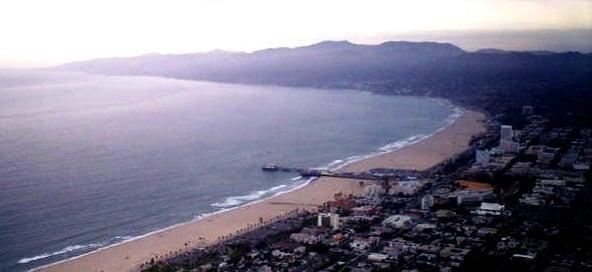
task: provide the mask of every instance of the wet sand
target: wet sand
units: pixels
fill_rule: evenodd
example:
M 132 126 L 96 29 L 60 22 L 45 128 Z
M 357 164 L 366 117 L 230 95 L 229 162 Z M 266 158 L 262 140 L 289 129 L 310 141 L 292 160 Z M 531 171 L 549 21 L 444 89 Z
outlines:
M 317 206 L 333 199 L 336 193 L 359 195 L 363 192 L 363 188 L 358 181 L 346 179 L 326 178 L 320 178 L 301 188 L 266 200 L 213 215 L 203 219 L 189 222 L 160 231 L 147 236 L 102 249 L 76 258 L 41 267 L 41 271 L 131 271 L 138 270 L 141 264 L 149 262 L 151 258 L 158 259 L 179 251 L 218 242 L 220 237 L 234 234 L 239 230 L 251 227 L 261 220 L 270 220 L 286 214 L 297 209 L 315 210 Z M 484 115 L 478 112 L 467 111 L 445 129 L 420 142 L 395 151 L 363 160 L 343 167 L 341 171 L 363 171 L 373 168 L 394 168 L 424 170 L 466 149 L 472 136 L 485 131 L 483 124 Z

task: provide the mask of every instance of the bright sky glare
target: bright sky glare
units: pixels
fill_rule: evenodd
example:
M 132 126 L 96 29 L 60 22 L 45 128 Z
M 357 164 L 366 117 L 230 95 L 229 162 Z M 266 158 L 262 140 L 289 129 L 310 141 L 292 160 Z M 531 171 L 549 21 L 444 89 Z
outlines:
M 306 45 L 323 40 L 349 40 L 363 43 L 388 34 L 448 30 L 495 30 L 558 29 L 592 28 L 592 1 L 588 0 L 435 0 L 431 1 L 363 0 L 359 1 L 331 0 L 165 0 L 160 1 L 142 0 L 50 0 L 1 0 L 0 5 L 0 67 L 49 65 L 69 61 L 100 57 L 139 55 L 152 52 L 167 53 L 182 53 L 208 51 L 216 48 L 237 51 L 251 51 L 270 47 Z

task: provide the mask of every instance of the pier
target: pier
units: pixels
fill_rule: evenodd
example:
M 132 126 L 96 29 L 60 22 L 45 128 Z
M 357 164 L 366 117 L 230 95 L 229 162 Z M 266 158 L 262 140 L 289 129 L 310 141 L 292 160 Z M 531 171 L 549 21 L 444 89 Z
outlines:
M 339 172 L 328 170 L 304 168 L 298 168 L 284 167 L 276 165 L 267 165 L 261 168 L 262 170 L 268 172 L 285 172 L 296 173 L 304 177 L 324 177 L 341 178 L 365 180 L 384 181 L 404 179 L 411 177 L 418 178 L 422 178 L 427 174 L 423 171 L 406 170 L 396 169 L 372 169 L 367 172 Z

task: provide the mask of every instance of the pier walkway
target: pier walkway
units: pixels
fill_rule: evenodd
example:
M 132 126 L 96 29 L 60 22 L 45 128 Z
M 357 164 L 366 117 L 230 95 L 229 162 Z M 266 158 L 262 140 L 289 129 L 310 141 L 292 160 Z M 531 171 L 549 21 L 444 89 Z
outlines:
M 261 168 L 262 170 L 268 172 L 287 172 L 296 173 L 304 177 L 325 177 L 342 178 L 366 180 L 383 181 L 406 179 L 410 177 L 417 178 L 422 178 L 427 175 L 426 171 L 405 170 L 397 169 L 372 169 L 367 172 L 341 172 L 322 169 L 306 168 L 299 168 L 283 167 L 275 165 L 267 165 Z

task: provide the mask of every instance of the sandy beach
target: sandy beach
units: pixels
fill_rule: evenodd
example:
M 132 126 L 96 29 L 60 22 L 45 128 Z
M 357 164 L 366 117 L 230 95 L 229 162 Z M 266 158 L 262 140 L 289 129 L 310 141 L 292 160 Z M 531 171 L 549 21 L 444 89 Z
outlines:
M 332 199 L 336 193 L 351 194 L 360 194 L 364 188 L 355 180 L 327 178 L 320 178 L 301 188 L 266 200 L 237 208 L 207 217 L 201 220 L 193 221 L 172 227 L 141 238 L 129 241 L 90 253 L 77 258 L 52 264 L 40 268 L 41 271 L 129 271 L 138 270 L 140 265 L 154 258 L 182 250 L 217 242 L 219 237 L 236 233 L 237 230 L 246 228 L 250 225 L 257 224 L 261 219 L 266 220 L 288 213 L 296 209 L 305 209 L 314 210 L 319 205 Z M 376 156 L 345 166 L 341 171 L 363 171 L 373 168 L 384 167 L 421 170 L 426 169 L 466 149 L 472 136 L 485 131 L 483 124 L 484 115 L 478 112 L 467 111 L 445 129 L 420 142 L 389 153 Z

